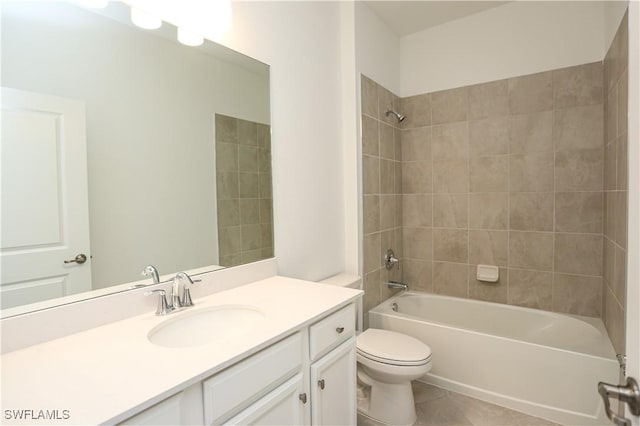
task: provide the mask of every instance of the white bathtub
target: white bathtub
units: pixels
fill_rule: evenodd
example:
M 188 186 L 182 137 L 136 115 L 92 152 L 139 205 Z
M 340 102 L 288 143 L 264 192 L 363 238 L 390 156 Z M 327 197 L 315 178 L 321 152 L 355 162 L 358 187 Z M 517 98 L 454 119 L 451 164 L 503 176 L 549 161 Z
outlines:
M 602 323 L 599 319 L 566 315 L 500 304 L 421 293 L 408 292 L 391 298 L 369 311 L 369 326 L 401 332 L 418 338 L 431 348 L 433 360 L 431 372 L 420 380 L 437 386 L 560 423 L 570 425 L 608 425 L 597 390 L 597 382 L 618 383 L 619 369 L 614 350 Z

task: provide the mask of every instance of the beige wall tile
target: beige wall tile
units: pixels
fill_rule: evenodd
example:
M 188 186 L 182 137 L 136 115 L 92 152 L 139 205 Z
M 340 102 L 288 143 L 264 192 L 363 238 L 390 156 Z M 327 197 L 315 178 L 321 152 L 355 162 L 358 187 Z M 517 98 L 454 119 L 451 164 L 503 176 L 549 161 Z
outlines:
M 402 165 L 403 163 L 399 161 L 394 161 L 394 193 L 397 194 L 401 194 L 403 193 L 402 184 Z
M 273 245 L 273 228 L 272 224 L 260 224 L 261 234 L 261 243 L 262 249 L 272 249 Z
M 401 133 L 402 157 L 403 161 L 417 161 L 431 164 L 431 127 L 421 127 L 421 128 L 402 130 Z
M 217 199 L 222 200 L 237 198 L 239 197 L 239 191 L 238 174 L 235 172 L 218 172 L 216 175 Z
M 395 252 L 396 256 L 400 256 L 398 248 L 400 247 L 396 241 L 396 234 L 395 230 L 391 229 L 392 230 L 381 231 L 381 238 L 379 258 L 381 259 L 381 265 L 384 265 L 384 257 L 388 249 L 391 249 Z M 396 277 L 394 273 L 394 279 L 401 279 L 400 275 Z M 400 268 L 397 267 L 393 269 L 394 272 Z M 384 277 L 381 279 L 385 279 Z
M 257 147 L 257 123 L 245 120 L 238 119 L 237 127 L 238 131 L 238 144 L 242 145 L 246 145 L 250 146 Z
M 361 103 L 362 113 L 374 118 L 378 118 L 378 85 L 374 81 L 363 75 L 361 75 Z
M 509 155 L 509 181 L 510 191 L 519 192 L 548 192 L 554 190 L 554 171 L 553 152 L 543 152 L 539 153 Z
M 553 233 L 510 231 L 509 236 L 509 264 L 510 268 L 528 269 L 544 271 L 551 271 L 553 267 L 553 243 L 554 237 Z
M 625 69 L 620 78 L 618 82 L 618 123 L 617 127 L 618 131 L 618 136 L 627 133 L 628 125 L 628 71 L 625 66 Z
M 414 259 L 405 259 L 402 263 L 404 282 L 408 284 L 410 290 L 414 291 L 433 292 L 432 275 L 432 262 Z
M 380 157 L 386 159 L 394 160 L 395 158 L 394 128 L 387 124 L 380 123 L 380 142 L 379 140 Z
M 258 152 L 256 146 L 247 146 L 241 145 L 238 147 L 239 165 L 239 172 L 258 172 Z
M 464 264 L 440 262 L 433 262 L 433 288 L 435 293 L 451 296 L 468 298 L 468 265 Z
M 508 84 L 506 79 L 497 81 L 474 85 L 468 88 L 469 94 L 469 120 L 474 120 L 492 117 L 497 117 L 505 115 L 509 113 L 508 92 Z
M 502 266 L 507 266 L 508 258 L 508 231 L 476 230 L 469 230 L 469 263 L 475 265 L 480 264 L 484 264 Z
M 216 142 L 221 142 L 234 144 L 238 144 L 238 139 L 237 124 L 238 120 L 235 118 L 217 114 L 215 116 L 215 136 Z
M 395 194 L 395 162 L 391 160 L 380 159 L 380 194 Z
M 260 223 L 259 208 L 259 199 L 239 199 L 240 222 L 242 225 L 251 224 L 256 224 Z
M 432 126 L 432 154 L 434 162 L 442 160 L 460 160 L 468 158 L 468 127 L 466 122 L 455 123 Z
M 219 244 L 220 254 L 227 256 L 241 252 L 241 237 L 240 226 L 235 226 L 233 227 L 221 227 L 219 230 Z
M 364 235 L 364 259 L 363 263 L 364 273 L 366 274 L 380 268 L 382 264 L 382 259 L 380 258 L 381 242 L 381 237 L 380 233 L 372 233 L 374 234 Z
M 470 228 L 479 229 L 507 229 L 508 213 L 508 193 L 475 193 L 469 195 L 469 220 Z
M 599 317 L 601 312 L 602 300 L 602 279 L 599 277 L 590 277 L 562 274 L 554 273 L 553 296 L 553 310 L 558 312 L 595 317 Z
M 269 125 L 258 123 L 257 126 L 257 139 L 258 147 L 261 149 L 271 150 L 271 129 Z
M 262 173 L 267 173 L 271 174 L 271 154 L 270 149 L 258 148 L 258 171 Z
M 272 199 L 260 199 L 260 219 L 261 223 L 273 223 L 273 217 L 272 210 L 273 212 L 273 207 Z
M 554 193 L 541 193 L 511 193 L 509 209 L 510 211 L 510 229 L 534 231 L 553 231 Z
M 556 108 L 562 108 L 585 105 L 591 105 L 601 103 L 603 98 L 603 65 L 601 61 L 588 64 L 580 65 L 553 71 L 554 104 Z
M 433 168 L 433 192 L 438 193 L 459 193 L 468 192 L 469 187 L 468 168 L 468 159 L 457 159 L 455 160 L 442 160 L 434 161 Z
M 230 199 L 228 200 L 218 200 L 217 210 L 218 216 L 218 227 L 225 227 L 232 226 L 240 224 L 239 215 L 239 199 Z
M 515 269 L 510 268 L 508 272 L 509 276 L 509 304 L 538 309 L 548 310 L 552 310 L 552 296 L 553 272 L 546 272 Z
M 569 108 L 555 111 L 553 126 L 553 138 L 556 151 L 564 150 L 601 148 L 603 145 L 603 108 L 601 103 L 594 105 Z
M 363 189 L 364 194 L 380 194 L 380 161 L 378 157 L 374 157 L 365 155 L 363 157 Z
M 627 248 L 627 191 L 617 191 L 615 194 L 615 241 L 620 247 Z
M 380 195 L 380 230 L 386 230 L 395 228 L 396 224 L 396 195 Z
M 473 264 L 469 266 L 469 274 L 468 278 L 469 282 L 469 297 L 474 299 L 497 303 L 507 303 L 508 289 L 508 276 L 506 268 L 499 268 L 499 278 L 497 282 L 484 282 L 476 279 L 477 273 L 477 265 Z
M 526 114 L 513 115 L 509 117 L 509 152 L 512 154 L 520 154 L 538 152 L 547 152 L 553 150 L 553 141 L 552 137 L 553 123 L 553 115 L 552 111 L 539 112 Z
M 604 295 L 604 311 L 602 314 L 606 329 L 616 352 L 617 353 L 625 353 L 625 335 L 626 331 L 625 324 L 625 312 L 623 308 L 615 298 L 609 289 L 605 288 Z
M 243 225 L 241 228 L 241 232 L 242 250 L 244 251 L 260 249 L 262 244 L 261 243 L 261 225 L 257 224 L 251 225 Z
M 608 238 L 604 238 L 603 245 L 603 278 L 606 285 L 612 286 L 614 281 L 614 275 L 616 247 L 614 243 L 610 240 Z
M 463 121 L 467 121 L 468 97 L 468 91 L 466 87 L 458 88 L 431 93 L 432 124 L 437 124 Z
M 618 135 L 618 86 L 616 85 L 607 95 L 606 101 L 604 107 L 605 126 L 604 130 L 605 142 L 612 142 Z
M 379 138 L 378 121 L 368 116 L 363 114 L 362 117 L 362 153 L 366 155 L 377 156 L 379 155 Z
M 468 228 L 468 205 L 467 194 L 433 194 L 433 227 L 460 228 Z
M 403 98 L 400 100 L 400 108 L 402 113 L 406 115 L 406 119 L 403 121 L 402 125 L 404 129 L 410 128 L 427 126 L 431 124 L 431 109 L 430 94 L 424 94 Z
M 381 302 L 380 293 L 380 269 L 376 269 L 375 271 L 365 274 L 363 282 L 363 288 L 365 292 L 364 301 L 363 303 L 365 312 L 363 314 L 364 318 L 368 320 L 368 311 L 377 305 Z
M 240 198 L 258 198 L 260 194 L 260 189 L 259 182 L 258 173 L 239 173 L 239 194 Z M 267 196 L 262 198 L 268 198 Z
M 390 110 L 398 112 L 400 109 L 400 99 L 394 94 L 385 88 L 378 84 L 378 119 L 382 122 L 395 126 L 399 125 L 398 124 L 397 119 L 392 115 L 387 115 L 386 112 Z
M 216 167 L 218 172 L 238 172 L 238 145 L 229 143 L 216 142 Z
M 258 249 L 259 250 L 255 250 L 243 251 L 241 254 L 241 261 L 244 265 L 244 263 L 249 263 L 258 261 L 263 259 L 262 250 Z
M 241 253 L 237 253 L 230 255 L 222 256 L 221 255 L 219 260 L 220 266 L 229 267 L 231 267 L 243 264 L 242 256 Z
M 557 233 L 555 240 L 555 271 L 565 273 L 598 276 L 602 276 L 603 253 L 602 255 L 603 247 L 602 236 L 597 234 L 573 234 Z
M 542 111 L 551 110 L 553 106 L 552 79 L 552 72 L 545 72 L 508 79 L 509 99 L 509 109 L 511 114 L 517 114 Z
M 441 229 L 433 229 L 433 260 L 464 263 L 468 263 L 468 230 Z
M 604 196 L 602 192 L 560 192 L 555 194 L 555 230 L 561 232 L 598 233 L 602 233 L 603 229 L 603 208 Z
M 615 192 L 610 192 L 608 191 L 604 193 L 604 235 L 611 240 L 615 242 L 616 218 L 616 206 L 617 196 Z
M 272 181 L 271 174 L 265 173 L 258 174 L 259 186 L 259 198 L 268 199 L 273 199 L 272 190 Z
M 405 162 L 402 166 L 402 190 L 404 194 L 421 193 L 428 193 L 432 192 L 432 180 L 431 165 L 430 163 L 416 162 Z
M 610 286 L 616 298 L 622 306 L 626 306 L 626 264 L 627 258 L 626 251 L 622 248 L 618 246 L 615 246 L 615 258 L 613 276 L 613 280 Z
M 509 153 L 509 118 L 502 116 L 469 122 L 469 152 L 471 157 L 475 157 L 485 155 L 500 155 Z
M 378 195 L 364 195 L 363 216 L 363 228 L 364 234 L 368 234 L 380 231 L 380 200 Z
M 404 194 L 402 197 L 402 213 L 403 221 L 402 225 L 406 227 L 428 227 L 432 226 L 432 194 Z
M 628 135 L 624 132 L 617 140 L 616 145 L 616 189 L 621 190 L 627 190 L 628 186 Z
M 432 244 L 432 230 L 428 228 L 412 228 L 404 227 L 402 236 L 403 240 L 403 257 L 408 258 L 431 261 L 433 257 Z
M 604 148 L 597 148 L 595 149 L 585 149 L 557 152 L 555 160 L 555 187 L 557 191 L 597 191 L 602 190 L 603 186 L 604 160 Z
M 616 147 L 617 149 L 617 144 L 614 140 L 614 142 L 607 144 L 604 148 L 604 163 L 603 180 L 604 178 L 603 186 L 605 190 L 615 190 L 617 183 L 617 170 L 616 166 L 617 158 Z
M 500 156 L 490 156 L 474 157 L 469 160 L 469 167 L 470 192 L 497 192 L 508 191 L 508 155 L 502 155 Z

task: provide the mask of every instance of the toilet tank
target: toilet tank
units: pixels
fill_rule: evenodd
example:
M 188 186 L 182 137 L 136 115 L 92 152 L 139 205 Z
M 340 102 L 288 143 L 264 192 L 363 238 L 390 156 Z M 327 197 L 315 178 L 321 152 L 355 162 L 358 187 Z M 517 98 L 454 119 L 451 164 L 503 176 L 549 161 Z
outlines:
M 319 283 L 362 290 L 362 280 L 359 276 L 347 274 L 338 274 L 320 281 Z M 356 331 L 361 333 L 363 325 L 363 298 L 360 298 L 357 303 L 356 308 Z

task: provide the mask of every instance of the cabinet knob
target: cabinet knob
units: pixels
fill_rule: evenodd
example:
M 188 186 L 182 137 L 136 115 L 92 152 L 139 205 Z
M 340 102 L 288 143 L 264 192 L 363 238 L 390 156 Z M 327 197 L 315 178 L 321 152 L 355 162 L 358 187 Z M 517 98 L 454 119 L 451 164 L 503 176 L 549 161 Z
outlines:
M 320 389 L 324 390 L 325 386 L 325 380 L 323 379 L 319 380 L 318 381 L 318 385 L 320 388 Z
M 299 398 L 301 402 L 302 401 L 303 404 L 306 404 L 307 400 L 307 396 L 306 393 L 301 393 L 303 394 L 299 394 Z
M 336 332 L 340 334 L 341 333 L 344 331 L 344 327 L 337 327 L 336 330 Z

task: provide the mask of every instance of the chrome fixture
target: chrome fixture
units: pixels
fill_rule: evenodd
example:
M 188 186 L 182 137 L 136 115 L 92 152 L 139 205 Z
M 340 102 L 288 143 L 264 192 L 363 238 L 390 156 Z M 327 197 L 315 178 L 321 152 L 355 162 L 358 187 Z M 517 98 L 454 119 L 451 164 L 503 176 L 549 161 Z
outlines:
M 147 265 L 142 272 L 143 277 L 144 276 L 151 276 L 153 280 L 153 284 L 156 284 L 160 282 L 159 274 L 157 269 L 155 266 L 151 265 Z
M 619 426 L 631 426 L 630 420 L 615 413 L 610 406 L 610 398 L 614 398 L 628 405 L 629 411 L 632 415 L 636 416 L 640 415 L 640 389 L 635 379 L 631 377 L 627 377 L 625 385 L 619 386 L 609 384 L 601 382 L 598 383 L 598 391 L 604 402 L 606 415 L 613 423 Z
M 408 285 L 404 283 L 391 280 L 387 282 L 387 287 L 391 289 L 402 289 L 403 291 L 407 291 L 409 290 Z
M 388 116 L 391 114 L 393 114 L 395 116 L 399 123 L 403 121 L 406 117 L 406 115 L 402 114 L 399 113 L 393 110 L 387 110 L 386 112 L 386 116 Z
M 173 309 L 168 303 L 166 298 L 166 294 L 165 290 L 161 289 L 155 289 L 157 290 L 152 290 L 144 293 L 145 296 L 149 296 L 157 292 L 159 295 L 157 307 L 155 314 L 158 316 L 162 316 L 171 313 Z
M 392 269 L 394 265 L 399 264 L 399 259 L 396 258 L 395 255 L 394 251 L 392 249 L 388 249 L 384 257 L 384 262 L 385 268 L 386 270 L 390 270 Z
M 84 254 L 78 254 L 74 259 L 68 260 L 64 260 L 63 263 L 66 264 L 74 263 L 81 264 L 85 263 L 87 260 L 87 256 Z
M 180 272 L 173 278 L 172 291 L 172 309 L 176 309 L 181 307 L 185 307 L 194 306 L 190 295 L 190 291 L 186 284 L 194 285 L 193 281 L 186 272 Z M 181 284 L 183 289 L 182 291 L 182 295 L 180 295 L 180 288 Z
M 394 302 L 392 305 L 392 311 L 397 312 L 398 312 L 398 307 L 397 303 Z

